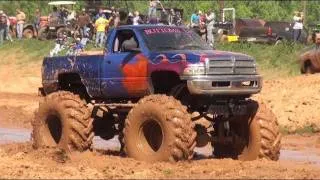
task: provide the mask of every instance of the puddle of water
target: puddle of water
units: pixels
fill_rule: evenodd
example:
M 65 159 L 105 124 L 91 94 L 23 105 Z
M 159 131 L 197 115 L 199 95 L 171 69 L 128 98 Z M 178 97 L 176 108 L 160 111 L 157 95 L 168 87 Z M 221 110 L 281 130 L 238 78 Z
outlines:
M 286 150 L 281 150 L 280 155 L 280 161 L 287 160 L 295 161 L 300 162 L 309 162 L 318 165 L 320 165 L 320 156 L 311 151 L 311 149 L 307 149 L 302 151 Z M 29 141 L 31 138 L 31 131 L 26 129 L 18 129 L 4 128 L 0 128 L 0 144 L 3 144 L 15 142 L 19 143 Z M 93 144 L 94 148 L 101 149 L 120 149 L 120 144 L 116 135 L 113 139 L 106 141 L 102 139 L 99 137 L 95 137 L 93 140 Z M 211 156 L 212 150 L 211 146 L 209 145 L 206 146 L 202 148 L 195 148 L 195 152 L 205 157 L 207 157 Z
M 15 142 L 20 143 L 28 141 L 31 139 L 31 134 L 30 130 L 24 129 L 16 129 L 0 128 L 0 144 L 10 143 L 11 142 Z
M 281 150 L 280 153 L 280 160 L 288 160 L 302 162 L 309 162 L 313 164 L 320 165 L 320 156 L 311 152 L 308 152 L 308 149 L 303 151 L 285 150 Z

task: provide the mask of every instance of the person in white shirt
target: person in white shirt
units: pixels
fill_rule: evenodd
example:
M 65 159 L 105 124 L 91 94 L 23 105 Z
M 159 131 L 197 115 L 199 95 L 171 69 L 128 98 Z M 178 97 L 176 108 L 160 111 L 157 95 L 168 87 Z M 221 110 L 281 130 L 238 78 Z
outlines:
M 293 34 L 294 42 L 298 41 L 300 38 L 303 27 L 303 14 L 300 12 L 295 12 L 295 14 L 293 18 L 294 23 L 293 28 Z
M 135 11 L 134 15 L 135 13 L 135 15 L 133 19 L 133 25 L 137 25 L 141 24 L 141 19 L 139 15 L 139 12 L 137 11 Z
M 215 19 L 215 14 L 210 8 L 207 14 L 206 13 L 207 29 L 207 37 L 208 43 L 209 43 L 211 47 L 213 47 L 214 41 L 213 31 L 214 27 Z

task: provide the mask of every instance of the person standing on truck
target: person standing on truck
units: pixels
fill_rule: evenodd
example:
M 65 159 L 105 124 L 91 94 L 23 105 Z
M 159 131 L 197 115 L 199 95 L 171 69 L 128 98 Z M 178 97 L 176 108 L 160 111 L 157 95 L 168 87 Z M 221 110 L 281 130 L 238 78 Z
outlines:
M 96 38 L 95 47 L 99 47 L 97 46 L 101 47 L 99 48 L 103 47 L 104 42 L 104 38 L 106 29 L 109 24 L 109 23 L 112 19 L 112 15 L 110 18 L 111 19 L 107 19 L 102 16 L 101 16 L 96 20 L 95 24 L 96 32 Z
M 297 12 L 296 10 L 294 17 L 293 18 L 294 23 L 293 28 L 293 34 L 294 42 L 298 41 L 300 38 L 303 27 L 303 14 L 301 12 Z
M 17 20 L 17 26 L 16 24 L 17 28 L 16 26 L 17 30 L 17 36 L 19 40 L 21 40 L 23 36 L 23 29 L 26 17 L 25 13 L 23 12 L 19 9 L 16 10 L 17 14 L 16 16 Z
M 207 39 L 210 46 L 213 47 L 214 41 L 214 37 L 213 33 L 215 20 L 215 14 L 212 9 L 208 9 L 210 10 L 206 13 L 207 31 Z
M 0 11 L 0 46 L 3 45 L 3 44 L 5 33 L 7 26 L 7 18 L 5 16 L 3 11 Z

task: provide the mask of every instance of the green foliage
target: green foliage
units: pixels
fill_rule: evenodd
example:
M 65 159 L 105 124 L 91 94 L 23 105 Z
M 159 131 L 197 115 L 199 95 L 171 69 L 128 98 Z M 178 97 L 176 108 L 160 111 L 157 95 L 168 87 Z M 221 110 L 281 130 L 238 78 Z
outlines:
M 304 45 L 296 44 L 285 43 L 274 46 L 270 45 L 255 44 L 247 43 L 228 43 L 224 44 L 218 44 L 217 49 L 222 50 L 237 52 L 247 54 L 255 58 L 258 64 L 259 72 L 267 78 L 273 78 L 281 76 L 290 76 L 299 74 L 299 69 L 298 58 L 300 53 L 304 51 Z
M 252 1 L 248 0 L 246 1 L 224 1 L 225 7 L 234 7 L 236 10 L 236 16 L 240 18 L 250 18 L 255 16 L 267 20 L 281 20 L 292 21 L 293 12 L 298 10 L 303 11 L 303 1 Z M 27 15 L 28 20 L 32 20 L 34 16 L 34 9 L 39 8 L 43 15 L 47 15 L 51 10 L 51 7 L 47 5 L 48 0 L 21 0 L 13 1 L 0 1 L 0 9 L 5 10 L 10 15 L 15 15 L 15 10 L 20 7 Z M 209 9 L 213 9 L 219 17 L 219 0 L 213 1 L 177 1 L 179 0 L 167 1 L 162 0 L 163 7 L 175 7 L 184 9 L 184 19 L 188 24 L 189 18 L 194 11 L 200 10 L 206 13 Z M 143 14 L 147 14 L 148 11 L 149 1 L 111 0 L 105 0 L 107 1 L 102 1 L 105 6 L 113 6 L 127 10 L 127 9 L 132 12 L 136 10 L 140 11 Z M 306 11 L 307 11 L 306 21 L 309 23 L 319 21 L 320 13 L 320 1 L 307 1 Z M 86 1 L 77 1 L 76 10 L 80 10 L 86 3 Z

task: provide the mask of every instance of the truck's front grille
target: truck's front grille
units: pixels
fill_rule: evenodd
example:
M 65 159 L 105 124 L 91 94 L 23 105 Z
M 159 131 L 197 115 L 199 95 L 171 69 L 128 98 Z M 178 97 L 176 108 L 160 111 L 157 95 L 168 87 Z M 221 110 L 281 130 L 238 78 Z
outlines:
M 255 62 L 253 59 L 243 58 L 239 58 L 232 57 L 228 58 L 210 58 L 208 62 L 206 63 L 207 69 L 206 74 L 256 74 L 256 67 Z

